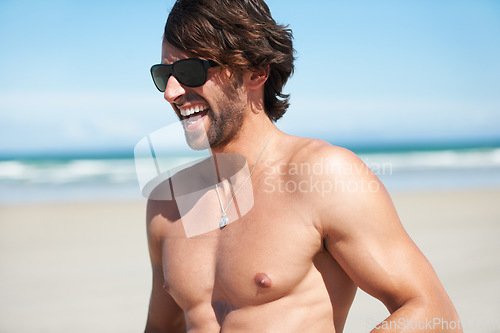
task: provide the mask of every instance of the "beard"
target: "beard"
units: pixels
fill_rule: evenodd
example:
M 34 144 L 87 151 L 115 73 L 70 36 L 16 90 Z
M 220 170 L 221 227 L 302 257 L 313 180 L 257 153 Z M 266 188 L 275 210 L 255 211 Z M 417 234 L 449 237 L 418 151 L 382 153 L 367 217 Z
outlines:
M 218 148 L 223 147 L 236 137 L 244 121 L 244 109 L 238 109 L 232 108 L 224 109 L 220 109 L 217 114 L 210 108 L 208 111 L 207 116 L 209 119 L 208 129 L 204 125 L 194 131 L 187 131 L 184 126 L 184 132 L 186 141 L 190 148 L 196 150 L 202 150 L 212 148 Z
M 210 108 L 209 112 L 210 124 L 206 134 L 211 148 L 219 148 L 226 145 L 238 135 L 238 133 L 242 126 L 244 121 L 244 108 L 234 108 L 223 109 L 216 115 Z
M 214 101 L 207 111 L 207 116 L 210 123 L 206 126 L 200 126 L 194 131 L 187 131 L 184 125 L 184 130 L 186 141 L 191 149 L 200 150 L 223 147 L 236 137 L 243 124 L 245 116 L 245 104 L 238 91 L 236 86 L 231 86 L 224 89 L 225 93 L 218 100 Z M 214 107 L 216 111 L 214 113 Z

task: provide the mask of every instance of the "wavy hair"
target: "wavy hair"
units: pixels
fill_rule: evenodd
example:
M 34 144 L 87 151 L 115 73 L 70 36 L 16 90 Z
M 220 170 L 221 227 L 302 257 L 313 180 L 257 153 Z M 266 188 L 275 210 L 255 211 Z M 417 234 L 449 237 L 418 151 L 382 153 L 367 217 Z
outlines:
M 179 49 L 198 57 L 213 60 L 228 67 L 236 73 L 240 73 L 245 69 L 253 69 L 261 67 L 269 67 L 269 76 L 264 86 L 264 109 L 270 120 L 275 121 L 282 117 L 289 105 L 289 95 L 281 93 L 283 88 L 294 69 L 294 55 L 292 30 L 287 27 L 276 23 L 272 17 L 269 8 L 263 0 L 177 0 L 170 13 L 165 26 L 164 40 Z

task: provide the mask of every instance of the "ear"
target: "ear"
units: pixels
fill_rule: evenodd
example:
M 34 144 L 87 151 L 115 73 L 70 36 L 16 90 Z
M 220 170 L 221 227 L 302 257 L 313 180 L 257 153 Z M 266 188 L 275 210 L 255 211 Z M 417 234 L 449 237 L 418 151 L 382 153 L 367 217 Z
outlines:
M 268 64 L 267 66 L 263 66 L 252 69 L 249 73 L 248 79 L 247 82 L 247 87 L 250 89 L 256 89 L 264 85 L 267 80 L 269 76 L 269 72 L 270 68 Z

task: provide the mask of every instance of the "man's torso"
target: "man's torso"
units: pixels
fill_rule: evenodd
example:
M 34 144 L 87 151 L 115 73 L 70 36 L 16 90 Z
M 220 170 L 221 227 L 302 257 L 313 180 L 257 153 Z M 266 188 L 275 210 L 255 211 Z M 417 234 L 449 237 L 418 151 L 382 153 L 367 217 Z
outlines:
M 353 283 L 323 246 L 323 238 L 317 227 L 311 193 L 298 189 L 299 181 L 310 181 L 309 175 L 285 173 L 281 166 L 289 164 L 282 161 L 265 161 L 266 171 L 256 174 L 252 181 L 254 197 L 252 209 L 238 219 L 225 227 L 192 237 L 187 237 L 181 216 L 172 214 L 173 209 L 178 211 L 176 201 L 165 201 L 158 215 L 153 223 L 161 224 L 160 235 L 162 246 L 162 260 L 164 279 L 164 288 L 184 311 L 188 329 L 192 332 L 224 331 L 231 332 L 245 331 L 274 332 L 301 332 L 307 330 L 318 332 L 331 332 L 343 326 L 356 289 Z M 218 223 L 220 216 L 220 208 L 217 194 L 214 189 L 209 189 L 204 195 L 207 208 L 203 223 Z

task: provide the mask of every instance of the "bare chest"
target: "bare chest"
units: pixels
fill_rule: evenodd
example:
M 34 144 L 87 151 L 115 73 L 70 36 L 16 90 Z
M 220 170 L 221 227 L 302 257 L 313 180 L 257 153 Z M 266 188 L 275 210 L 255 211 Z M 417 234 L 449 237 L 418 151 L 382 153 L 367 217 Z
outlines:
M 162 256 L 165 284 L 165 288 L 183 309 L 188 309 L 205 302 L 230 304 L 235 307 L 264 304 L 273 301 L 290 294 L 299 286 L 313 268 L 313 259 L 321 247 L 321 237 L 311 222 L 306 208 L 300 207 L 289 198 L 270 198 L 264 194 L 255 198 L 252 208 L 243 216 L 222 229 L 218 229 L 193 237 L 182 236 L 182 223 L 173 223 L 172 228 L 179 229 L 163 239 Z M 219 220 L 219 213 L 215 210 L 207 213 L 204 218 L 208 224 L 210 219 Z

